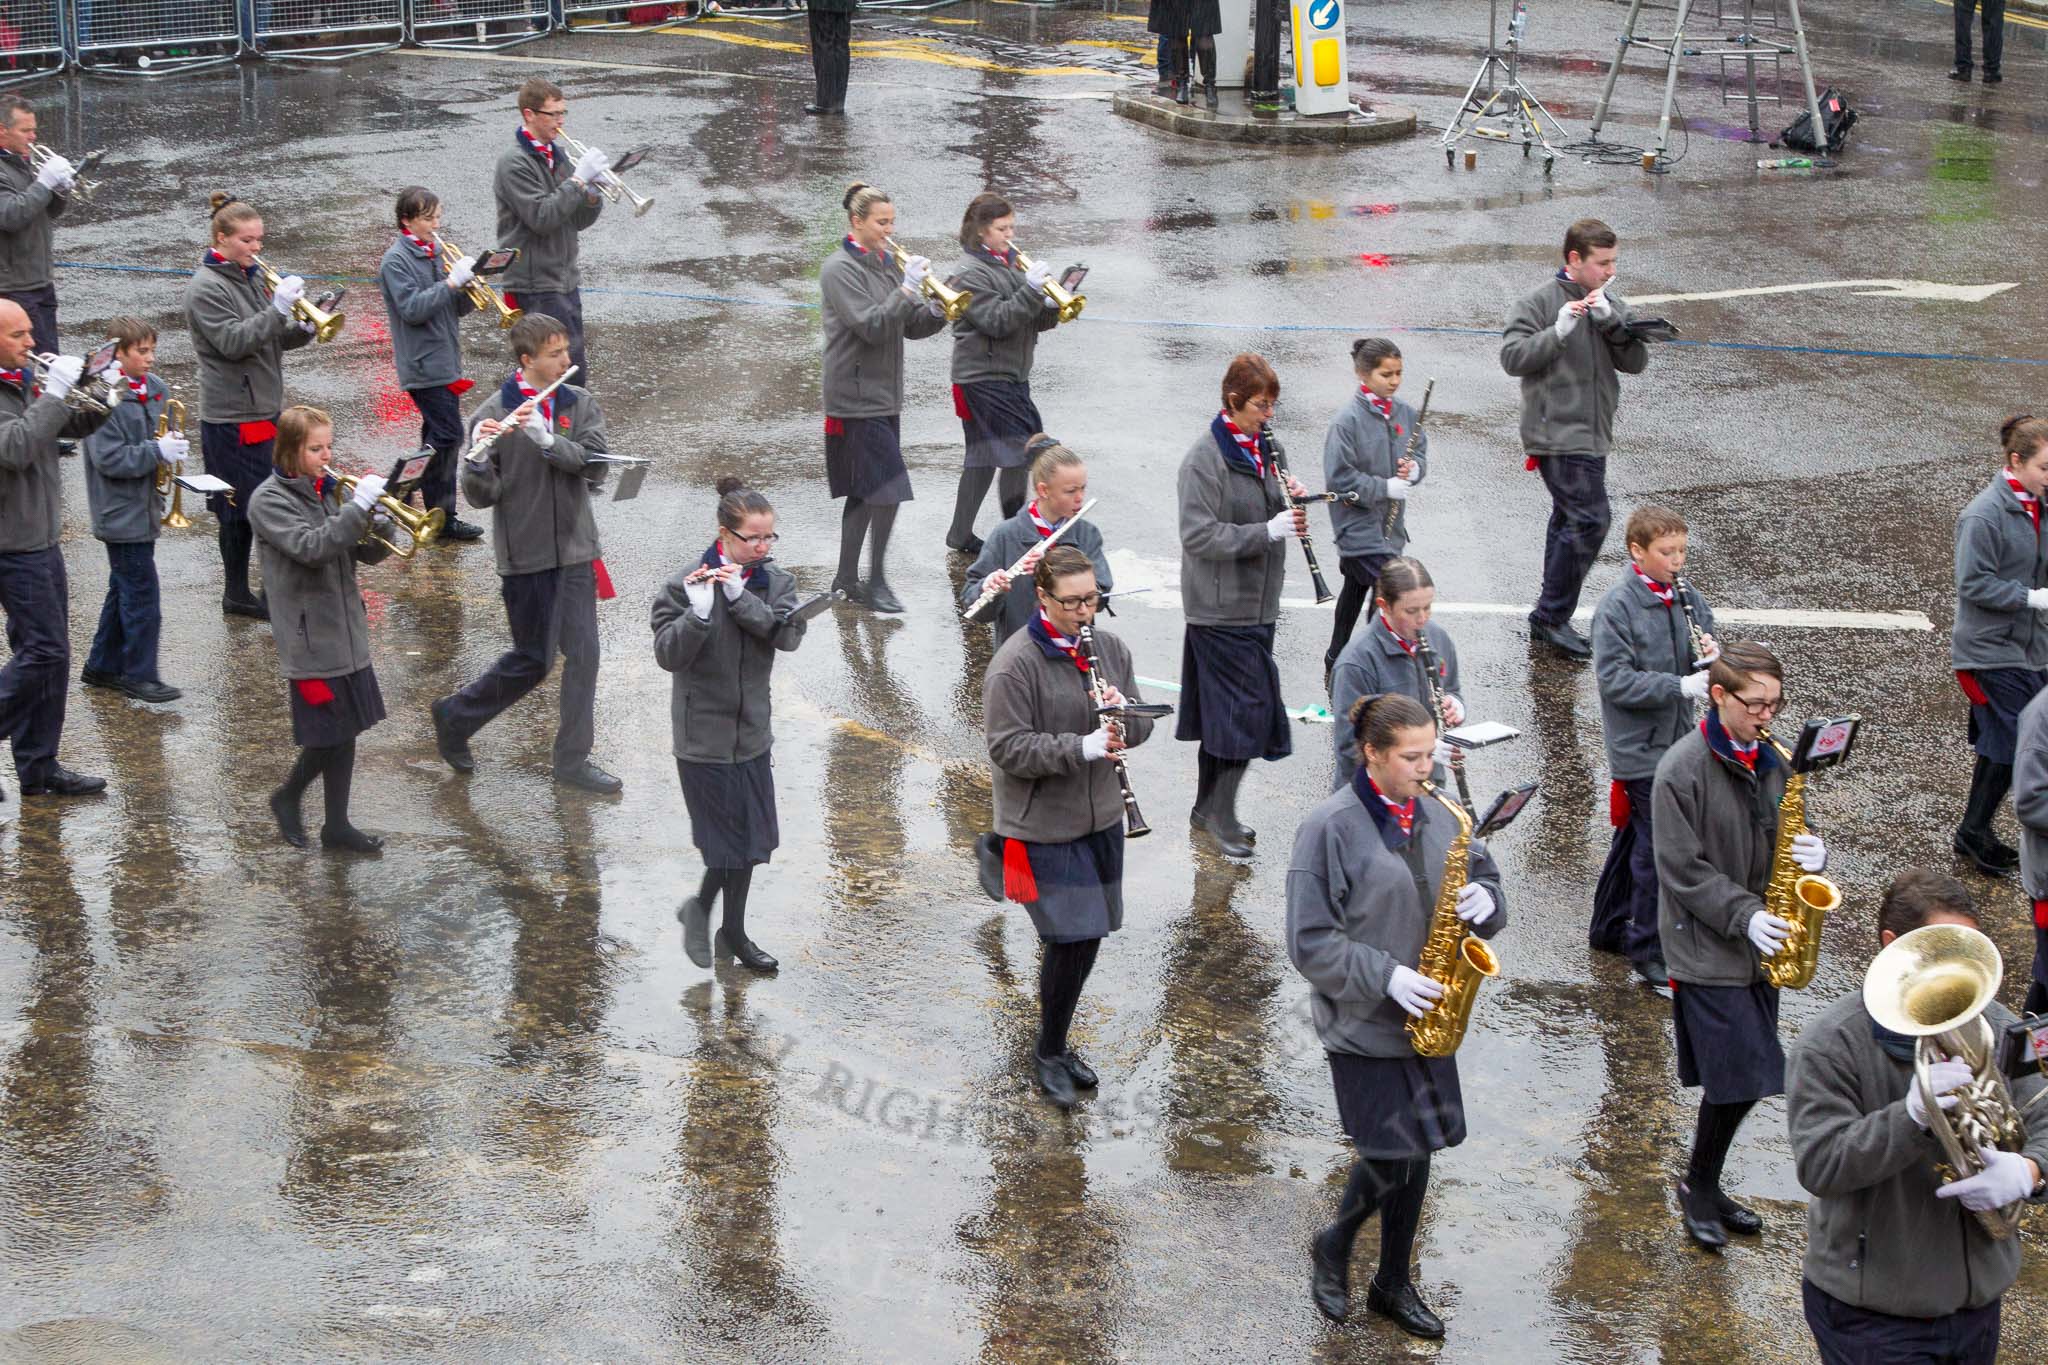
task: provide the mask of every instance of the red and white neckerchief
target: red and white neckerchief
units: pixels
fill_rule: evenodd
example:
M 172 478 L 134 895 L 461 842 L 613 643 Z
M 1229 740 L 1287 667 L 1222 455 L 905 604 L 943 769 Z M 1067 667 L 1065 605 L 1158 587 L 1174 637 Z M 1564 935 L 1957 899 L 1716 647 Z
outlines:
M 1393 413 L 1391 400 L 1378 395 L 1368 388 L 1362 385 L 1360 389 L 1361 394 L 1372 408 L 1384 419 L 1391 421 Z
M 1219 417 L 1260 478 L 1264 477 L 1266 468 L 1257 438 L 1242 431 L 1229 417 L 1226 413 L 1219 413 Z
M 523 369 L 515 373 L 514 381 L 523 398 L 531 400 L 537 396 L 538 391 L 524 379 Z M 553 423 L 553 398 L 551 394 L 539 404 L 539 411 L 545 422 Z
M 17 369 L 0 369 L 0 380 L 20 388 L 25 392 L 29 392 L 30 387 L 24 380 L 24 371 Z
M 2010 472 L 2006 470 L 2004 477 L 2013 495 L 2028 512 L 2038 534 L 2040 530 L 2040 499 L 2035 495 L 2027 493 L 2019 482 Z
M 1746 744 L 1736 741 L 1723 728 L 1723 734 L 1729 746 L 1732 756 L 1753 772 L 1756 766 L 1759 750 L 1759 743 L 1755 741 Z M 1703 717 L 1700 722 L 1700 730 L 1703 736 L 1710 736 L 1707 717 Z
M 401 228 L 399 233 L 426 258 L 431 259 L 436 256 L 436 248 L 434 242 L 430 240 L 423 240 L 408 230 Z
M 980 249 L 991 259 L 1003 265 L 1014 267 L 1015 263 L 1013 249 L 999 252 L 983 244 Z
M 1072 660 L 1077 668 L 1085 674 L 1088 670 L 1088 663 L 1079 650 L 1078 643 L 1063 636 L 1053 625 L 1042 607 L 1038 614 L 1039 623 L 1050 643 L 1063 652 Z
M 868 248 L 863 247 L 849 234 L 843 240 L 847 247 L 863 256 L 871 254 Z
M 724 547 L 723 537 L 720 537 L 714 545 L 721 567 L 735 563 L 727 554 Z M 758 564 L 749 564 L 741 566 L 741 578 L 742 582 L 749 580 L 757 568 Z
M 1056 531 L 1056 526 L 1044 520 L 1038 509 L 1038 503 L 1034 500 L 1026 509 L 1030 519 L 1038 535 L 1042 539 L 1048 538 Z
M 1406 639 L 1389 623 L 1387 617 L 1382 613 L 1379 618 L 1391 638 L 1412 658 L 1416 655 L 1418 647 L 1417 643 Z
M 1640 566 L 1631 561 L 1630 568 L 1632 572 L 1645 589 L 1668 609 L 1675 605 L 1675 587 L 1671 585 L 1661 584 L 1644 573 Z
M 543 158 L 550 171 L 554 169 L 555 159 L 553 143 L 544 144 L 537 141 L 523 127 L 516 131 L 519 139 L 530 149 Z
M 1386 811 L 1398 824 L 1404 836 L 1412 834 L 1416 808 L 1416 801 L 1412 797 L 1404 802 L 1397 802 L 1388 797 L 1368 775 L 1367 780 L 1374 794 L 1383 804 Z
M 140 379 L 123 374 L 129 389 L 138 404 L 147 402 L 148 394 L 147 377 Z

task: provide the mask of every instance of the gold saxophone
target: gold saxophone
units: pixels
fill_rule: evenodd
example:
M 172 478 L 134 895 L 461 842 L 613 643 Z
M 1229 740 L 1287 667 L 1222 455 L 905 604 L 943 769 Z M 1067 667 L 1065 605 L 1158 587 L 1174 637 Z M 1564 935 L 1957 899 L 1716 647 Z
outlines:
M 1427 1057 L 1453 1056 L 1463 1040 L 1482 981 L 1499 973 L 1499 958 L 1485 941 L 1470 934 L 1457 913 L 1457 898 L 1468 880 L 1473 821 L 1465 809 L 1426 781 L 1422 789 L 1446 808 L 1460 827 L 1447 852 L 1443 880 L 1417 970 L 1443 987 L 1444 994 L 1424 1016 L 1408 1018 L 1406 1029 L 1416 1054 Z
M 1788 776 L 1778 812 L 1778 830 L 1764 900 L 1765 910 L 1791 924 L 1791 933 L 1776 953 L 1760 961 L 1764 977 L 1778 989 L 1803 989 L 1811 983 L 1817 964 L 1824 915 L 1840 906 L 1842 897 L 1838 886 L 1826 877 L 1803 872 L 1791 858 L 1792 840 L 1807 831 L 1804 800 L 1805 774 L 1791 771 L 1791 755 L 1764 730 L 1761 735 L 1786 766 Z

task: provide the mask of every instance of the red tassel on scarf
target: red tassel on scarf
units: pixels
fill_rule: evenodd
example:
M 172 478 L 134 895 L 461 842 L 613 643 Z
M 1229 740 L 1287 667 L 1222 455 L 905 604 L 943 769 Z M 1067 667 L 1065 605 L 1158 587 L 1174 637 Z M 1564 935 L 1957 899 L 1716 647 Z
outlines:
M 1526 456 L 1524 468 L 1528 472 L 1536 472 L 1538 469 L 1538 463 L 1536 457 L 1532 456 Z
M 595 582 L 597 600 L 602 601 L 611 600 L 617 596 L 612 580 L 601 558 L 593 560 L 592 565 Z
M 275 423 L 268 421 L 239 423 L 239 440 L 242 445 L 257 445 L 275 439 L 278 433 Z
M 465 395 L 475 387 L 474 381 L 467 378 L 461 378 L 450 383 L 447 387 L 450 393 L 458 398 Z
M 962 387 L 955 383 L 952 387 L 952 396 L 957 418 L 963 421 L 971 420 L 971 416 Z
M 1975 705 L 1988 705 L 1990 700 L 1970 670 L 1956 670 L 1956 675 L 1959 685 L 1969 702 Z
M 1615 779 L 1610 785 L 1609 808 L 1610 825 L 1617 829 L 1628 825 L 1631 813 L 1631 804 L 1625 783 Z
M 827 437 L 843 436 L 845 431 L 843 420 L 835 417 L 827 416 L 824 420 L 824 432 Z
M 318 706 L 329 704 L 335 700 L 335 695 L 329 684 L 324 680 L 315 678 L 295 680 L 294 684 L 301 699 L 309 705 Z
M 1023 904 L 1034 903 L 1038 898 L 1038 891 L 1028 858 L 1028 848 L 1022 841 L 1006 838 L 1004 845 L 1004 890 L 1006 899 Z
M 2033 919 L 2036 929 L 2048 929 L 2048 900 L 2034 900 L 2033 905 Z

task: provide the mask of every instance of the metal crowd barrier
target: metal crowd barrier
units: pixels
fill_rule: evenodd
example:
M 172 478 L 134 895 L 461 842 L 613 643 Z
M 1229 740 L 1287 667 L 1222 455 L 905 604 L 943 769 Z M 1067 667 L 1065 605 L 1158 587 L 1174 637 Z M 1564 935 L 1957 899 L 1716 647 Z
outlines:
M 72 0 L 72 29 L 67 50 L 81 69 L 106 74 L 161 76 L 233 61 L 242 50 L 244 38 L 241 20 L 245 0 Z
M 407 39 L 407 12 L 416 6 L 409 0 L 254 0 L 253 40 L 256 50 L 263 55 L 291 60 L 335 61 L 397 47 Z M 277 46 L 276 39 L 309 38 L 317 40 L 305 45 Z
M 0 8 L 0 85 L 14 84 L 60 70 L 67 64 L 63 0 L 31 0 L 27 3 L 12 3 Z
M 474 51 L 497 51 L 547 35 L 556 24 L 553 0 L 409 0 L 408 39 L 416 45 L 429 48 Z

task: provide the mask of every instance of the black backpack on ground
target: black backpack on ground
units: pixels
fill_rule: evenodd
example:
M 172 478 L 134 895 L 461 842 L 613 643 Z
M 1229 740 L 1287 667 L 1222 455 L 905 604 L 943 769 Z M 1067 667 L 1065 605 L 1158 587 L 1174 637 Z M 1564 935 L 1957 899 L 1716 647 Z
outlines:
M 1818 99 L 1825 127 L 1827 153 L 1836 153 L 1841 151 L 1858 117 L 1855 111 L 1847 106 L 1846 99 L 1830 86 Z M 1810 153 L 1822 150 L 1814 142 L 1811 112 L 1803 112 L 1780 134 L 1779 143 L 1786 148 Z

